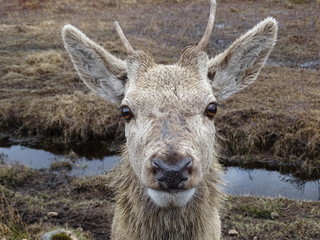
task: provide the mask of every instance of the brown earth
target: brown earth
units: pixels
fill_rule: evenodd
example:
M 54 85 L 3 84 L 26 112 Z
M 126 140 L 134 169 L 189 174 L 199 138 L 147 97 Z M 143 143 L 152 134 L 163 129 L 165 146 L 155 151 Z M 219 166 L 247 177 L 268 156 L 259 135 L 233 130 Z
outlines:
M 1 165 L 0 172 L 0 211 L 0 235 L 5 236 L 7 240 L 20 239 L 38 239 L 39 235 L 50 229 L 67 226 L 75 231 L 81 231 L 83 236 L 96 240 L 109 239 L 111 223 L 113 215 L 113 198 L 112 189 L 109 185 L 109 175 L 78 179 L 70 177 L 64 174 L 55 174 L 47 170 L 40 171 L 30 170 L 21 166 L 11 166 Z M 276 240 L 287 239 L 298 239 L 313 240 L 319 239 L 320 235 L 319 225 L 320 221 L 320 202 L 295 201 L 284 199 L 275 199 L 256 197 L 242 197 L 228 196 L 226 200 L 222 214 L 223 239 L 261 239 Z M 229 229 L 238 231 L 238 236 L 229 236 Z M 47 213 L 56 212 L 56 217 Z M 11 232 L 2 229 L 16 229 Z
M 149 50 L 159 63 L 171 63 L 177 60 L 184 47 L 199 40 L 205 28 L 208 12 L 207 1 L 165 0 L 143 0 L 95 1 L 1 0 L 0 8 L 0 131 L 12 133 L 19 138 L 34 136 L 42 141 L 71 143 L 92 140 L 123 139 L 123 125 L 119 119 L 116 107 L 89 93 L 75 72 L 63 47 L 60 32 L 62 25 L 72 23 L 115 55 L 125 59 L 125 51 L 112 26 L 113 20 L 119 20 L 126 34 L 134 48 Z M 227 164 L 249 165 L 257 162 L 266 166 L 292 166 L 292 171 L 311 177 L 320 175 L 320 33 L 320 0 L 289 0 L 251 1 L 219 0 L 214 34 L 208 48 L 209 55 L 213 56 L 227 47 L 239 36 L 267 16 L 275 16 L 279 22 L 279 40 L 266 65 L 255 84 L 223 104 L 215 122 L 220 132 L 223 158 Z M 0 165 L 0 234 L 9 239 L 34 239 L 41 231 L 67 225 L 95 239 L 105 239 L 109 236 L 112 213 L 112 193 L 108 187 L 108 176 L 83 179 L 77 179 L 42 171 L 38 172 L 19 167 L 8 168 Z M 318 202 L 305 202 L 275 199 L 229 196 L 223 215 L 223 229 L 224 239 L 308 239 L 320 239 L 319 225 L 320 207 Z M 240 233 L 236 238 L 227 234 L 230 229 L 235 229 Z M 49 211 L 59 212 L 57 217 L 47 217 Z

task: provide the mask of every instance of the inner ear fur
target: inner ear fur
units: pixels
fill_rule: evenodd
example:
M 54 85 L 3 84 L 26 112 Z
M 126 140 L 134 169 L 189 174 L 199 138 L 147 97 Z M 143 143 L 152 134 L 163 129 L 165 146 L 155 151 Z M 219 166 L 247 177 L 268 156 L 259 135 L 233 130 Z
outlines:
M 74 66 L 83 82 L 94 92 L 106 98 L 113 103 L 119 104 L 123 98 L 124 92 L 124 87 L 127 76 L 127 67 L 125 62 L 117 58 L 108 52 L 103 48 L 91 40 L 78 29 L 73 26 L 68 24 L 63 27 L 62 34 L 64 45 L 70 56 L 74 65 Z
M 238 39 L 225 51 L 209 61 L 208 66 L 208 77 L 210 78 L 212 87 L 217 99 L 223 100 L 240 91 L 245 88 L 253 82 L 254 82 L 267 59 L 276 42 L 278 29 L 276 20 L 272 17 L 268 17 Z

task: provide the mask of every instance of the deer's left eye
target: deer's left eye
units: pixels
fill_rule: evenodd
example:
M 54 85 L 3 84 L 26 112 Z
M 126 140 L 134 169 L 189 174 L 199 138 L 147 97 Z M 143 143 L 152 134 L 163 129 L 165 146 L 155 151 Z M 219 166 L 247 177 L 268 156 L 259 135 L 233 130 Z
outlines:
M 207 107 L 205 111 L 205 115 L 210 119 L 213 119 L 217 112 L 217 108 L 218 104 L 216 103 L 210 103 Z
M 120 107 L 120 109 L 122 118 L 126 120 L 126 121 L 130 121 L 130 120 L 133 116 L 133 114 L 130 108 L 126 106 L 124 106 Z

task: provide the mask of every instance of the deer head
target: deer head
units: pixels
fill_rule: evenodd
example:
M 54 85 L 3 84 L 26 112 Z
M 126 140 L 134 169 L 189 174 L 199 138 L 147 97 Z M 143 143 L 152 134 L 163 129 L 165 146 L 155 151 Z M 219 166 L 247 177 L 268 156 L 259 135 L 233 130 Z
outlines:
M 111 102 L 119 105 L 125 122 L 126 149 L 132 169 L 144 188 L 147 195 L 160 207 L 175 206 L 182 206 L 188 203 L 203 180 L 213 162 L 217 161 L 215 157 L 215 131 L 214 120 L 219 103 L 252 83 L 257 77 L 276 41 L 277 33 L 277 21 L 271 17 L 265 19 L 234 42 L 227 50 L 213 58 L 209 59 L 204 50 L 208 43 L 214 22 L 216 5 L 215 1 L 211 0 L 210 16 L 205 33 L 198 45 L 187 47 L 183 52 L 179 61 L 172 65 L 165 65 L 157 64 L 148 52 L 134 50 L 124 35 L 118 23 L 114 22 L 116 29 L 128 53 L 128 58 L 124 61 L 114 56 L 84 35 L 81 31 L 70 25 L 65 25 L 62 32 L 64 44 L 81 79 L 91 90 L 104 97 Z

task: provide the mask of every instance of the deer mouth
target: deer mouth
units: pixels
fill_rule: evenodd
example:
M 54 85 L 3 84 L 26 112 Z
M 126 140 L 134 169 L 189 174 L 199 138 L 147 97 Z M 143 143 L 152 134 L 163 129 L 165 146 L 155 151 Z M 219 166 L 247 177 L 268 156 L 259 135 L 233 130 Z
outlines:
M 172 189 L 164 191 L 165 190 L 156 190 L 149 188 L 148 187 L 147 192 L 147 193 L 152 200 L 157 206 L 162 207 L 181 207 L 186 205 L 191 199 L 195 193 L 196 189 L 194 188 L 184 190 L 178 189 Z

